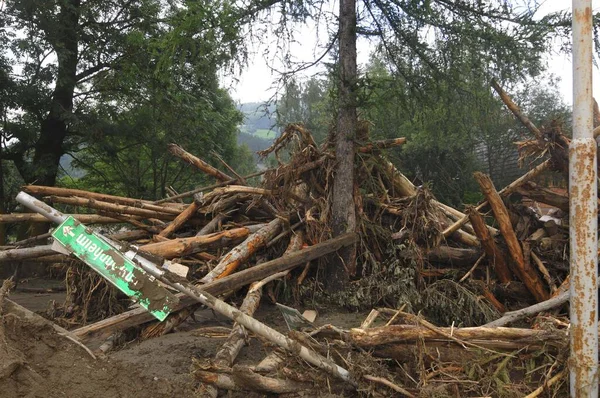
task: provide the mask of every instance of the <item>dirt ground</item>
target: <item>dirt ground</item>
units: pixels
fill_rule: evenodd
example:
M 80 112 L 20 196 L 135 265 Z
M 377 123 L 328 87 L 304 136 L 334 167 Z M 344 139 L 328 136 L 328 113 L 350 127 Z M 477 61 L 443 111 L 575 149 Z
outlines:
M 1 319 L 5 332 L 5 347 L 0 347 L 0 352 L 7 358 L 0 360 L 0 389 L 2 397 L 67 397 L 72 398 L 101 396 L 105 398 L 120 397 L 194 397 L 197 385 L 190 373 L 192 358 L 210 358 L 214 356 L 232 325 L 231 321 L 206 309 L 201 309 L 174 333 L 143 341 L 132 342 L 95 360 L 83 349 L 57 333 L 47 324 L 21 319 L 8 313 Z M 9 298 L 33 311 L 44 311 L 52 300 L 59 302 L 64 299 L 64 293 L 29 293 L 17 291 L 11 293 Z M 337 310 L 321 308 L 315 324 L 320 325 L 330 323 L 343 328 L 358 327 L 367 314 L 361 313 L 341 313 Z M 282 314 L 273 304 L 263 302 L 255 315 L 257 319 L 285 333 L 287 329 Z M 267 354 L 258 338 L 250 337 L 248 346 L 243 349 L 236 363 L 243 364 L 256 364 Z M 2 363 L 12 362 L 18 363 L 16 369 L 8 374 L 2 371 Z M 221 327 L 222 333 L 208 335 L 204 332 L 210 327 Z M 297 308 L 301 311 L 309 308 Z

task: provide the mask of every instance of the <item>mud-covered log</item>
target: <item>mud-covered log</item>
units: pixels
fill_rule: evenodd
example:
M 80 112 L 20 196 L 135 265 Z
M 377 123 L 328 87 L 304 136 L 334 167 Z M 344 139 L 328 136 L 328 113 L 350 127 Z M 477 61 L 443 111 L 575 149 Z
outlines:
M 243 367 L 234 367 L 232 374 L 210 372 L 198 370 L 193 373 L 196 379 L 203 383 L 213 385 L 219 389 L 235 391 L 259 391 L 265 393 L 281 394 L 303 392 L 310 392 L 313 388 L 313 384 L 263 376 L 255 373 L 251 369 Z
M 284 257 L 278 258 L 214 281 L 201 286 L 204 291 L 214 295 L 218 295 L 235 290 L 250 283 L 264 279 L 273 274 L 291 269 L 295 267 L 333 252 L 346 245 L 354 243 L 356 239 L 355 234 L 350 233 L 317 244 L 290 254 Z M 153 316 L 141 307 L 126 312 L 74 330 L 76 335 L 84 339 L 106 338 L 114 332 L 154 320 Z M 179 303 L 173 310 L 177 310 L 197 302 L 182 295 L 178 295 Z
M 391 325 L 387 326 L 365 329 L 351 329 L 348 337 L 350 342 L 361 347 L 374 347 L 387 344 L 415 342 L 421 339 L 426 342 L 433 341 L 442 341 L 457 344 L 461 341 L 472 343 L 476 341 L 478 345 L 487 342 L 486 347 L 494 346 L 498 341 L 498 346 L 502 346 L 501 342 L 517 342 L 522 347 L 532 344 L 543 344 L 560 347 L 567 345 L 567 336 L 559 331 L 554 331 L 535 329 L 492 327 L 474 327 L 458 328 L 442 327 L 433 329 L 418 325 Z
M 208 283 L 217 278 L 221 278 L 231 274 L 243 263 L 259 249 L 266 245 L 268 241 L 275 237 L 283 226 L 283 220 L 277 218 L 266 225 L 250 236 L 243 242 L 232 250 L 205 276 L 200 280 L 204 283 Z
M 537 272 L 530 264 L 525 261 L 521 247 L 511 224 L 508 212 L 503 202 L 488 175 L 478 172 L 473 174 L 481 188 L 483 193 L 491 207 L 495 217 L 498 222 L 500 230 L 505 240 L 512 258 L 515 266 L 513 270 L 519 278 L 538 301 L 543 301 L 549 298 L 549 294 Z
M 168 149 L 170 153 L 179 158 L 192 165 L 198 169 L 220 181 L 237 180 L 224 173 L 207 163 L 195 156 L 189 153 L 182 148 L 178 145 L 174 144 L 169 144 Z
M 486 224 L 481 214 L 476 209 L 471 207 L 472 208 L 467 209 L 467 213 L 477 236 L 480 240 L 488 259 L 491 260 L 497 275 L 501 283 L 507 283 L 512 280 L 511 273 L 506 260 L 503 254 L 499 249 Z
M 180 257 L 199 252 L 211 247 L 220 247 L 245 238 L 259 227 L 265 224 L 261 224 L 256 226 L 242 227 L 197 237 L 181 238 L 160 242 L 147 244 L 140 247 L 141 250 L 158 255 L 164 258 L 171 258 Z
M 214 363 L 216 366 L 223 367 L 231 367 L 240 351 L 245 343 L 245 334 L 244 327 L 237 323 L 235 323 L 227 339 L 223 344 L 215 356 Z M 252 316 L 259 306 L 262 293 L 262 286 L 254 287 L 256 283 L 251 285 L 249 290 L 239 309 L 242 312 L 248 315 Z

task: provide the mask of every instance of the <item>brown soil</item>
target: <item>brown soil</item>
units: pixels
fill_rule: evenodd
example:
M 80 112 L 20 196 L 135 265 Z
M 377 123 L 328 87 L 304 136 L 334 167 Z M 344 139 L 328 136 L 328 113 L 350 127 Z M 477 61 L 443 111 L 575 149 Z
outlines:
M 82 348 L 56 333 L 48 323 L 21 319 L 13 314 L 7 314 L 0 320 L 5 330 L 6 344 L 0 341 L 0 389 L 2 397 L 66 397 L 73 398 L 99 396 L 106 398 L 117 397 L 192 397 L 197 386 L 190 372 L 193 358 L 212 358 L 226 337 L 209 337 L 202 333 L 203 328 L 217 326 L 228 328 L 232 326 L 231 321 L 208 310 L 196 311 L 195 320 L 190 320 L 179 327 L 177 332 L 148 340 L 130 343 L 104 357 L 95 360 Z M 315 324 L 320 325 L 330 323 L 343 328 L 357 327 L 367 314 L 361 313 L 341 313 L 337 310 L 322 308 Z M 12 292 L 10 298 L 31 310 L 43 312 L 48 306 L 50 300 L 60 301 L 60 294 L 37 294 Z M 258 363 L 272 347 L 265 348 L 259 339 L 250 336 L 236 363 L 252 365 Z M 280 312 L 274 305 L 263 303 L 254 316 L 263 322 L 285 333 L 287 328 Z M 21 364 L 9 375 L 3 374 L 2 367 L 15 360 Z

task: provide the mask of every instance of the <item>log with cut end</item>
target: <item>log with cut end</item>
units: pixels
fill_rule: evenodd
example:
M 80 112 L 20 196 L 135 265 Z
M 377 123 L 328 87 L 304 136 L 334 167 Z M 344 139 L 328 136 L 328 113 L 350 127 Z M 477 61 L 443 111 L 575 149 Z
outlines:
M 200 280 L 204 283 L 210 282 L 217 278 L 221 278 L 231 274 L 243 263 L 259 249 L 268 243 L 268 241 L 275 237 L 283 226 L 283 220 L 277 218 L 266 225 L 258 231 L 251 235 L 243 242 L 232 250 L 205 276 Z
M 549 294 L 537 272 L 532 266 L 525 261 L 522 250 L 513 228 L 506 208 L 501 198 L 495 189 L 490 177 L 477 171 L 474 176 L 480 186 L 483 193 L 491 207 L 495 217 L 498 222 L 500 230 L 505 240 L 515 265 L 514 272 L 538 301 L 543 301 L 549 298 Z
M 501 283 L 507 283 L 512 280 L 511 273 L 506 260 L 503 254 L 499 249 L 486 224 L 481 214 L 475 209 L 475 208 L 471 207 L 467 209 L 467 213 L 477 236 L 480 240 L 488 259 L 490 259 L 493 265 L 497 275 Z
M 457 248 L 443 245 L 445 246 L 439 246 L 431 250 L 427 254 L 427 259 L 429 262 L 444 263 L 449 263 L 458 266 L 471 266 L 481 255 L 480 250 L 470 248 L 466 249 L 462 248 Z
M 201 286 L 204 291 L 214 295 L 218 295 L 238 289 L 253 282 L 264 279 L 273 274 L 291 269 L 295 267 L 333 252 L 346 245 L 354 243 L 356 239 L 355 234 L 350 233 L 317 244 L 282 257 L 236 273 Z M 74 330 L 75 334 L 83 339 L 106 338 L 114 332 L 154 320 L 153 316 L 141 307 L 126 312 Z M 179 294 L 180 301 L 174 311 L 197 302 Z
M 169 144 L 168 149 L 170 153 L 179 158 L 192 165 L 198 169 L 220 181 L 226 181 L 235 180 L 235 179 L 219 170 L 202 160 L 186 151 L 178 145 L 174 144 Z

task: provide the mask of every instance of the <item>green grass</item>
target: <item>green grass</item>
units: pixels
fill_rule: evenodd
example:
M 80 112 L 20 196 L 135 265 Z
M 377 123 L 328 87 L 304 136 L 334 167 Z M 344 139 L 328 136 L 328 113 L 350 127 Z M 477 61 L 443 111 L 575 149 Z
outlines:
M 276 132 L 270 130 L 264 129 L 257 129 L 254 134 L 256 136 L 265 139 L 274 139 L 276 135 Z

